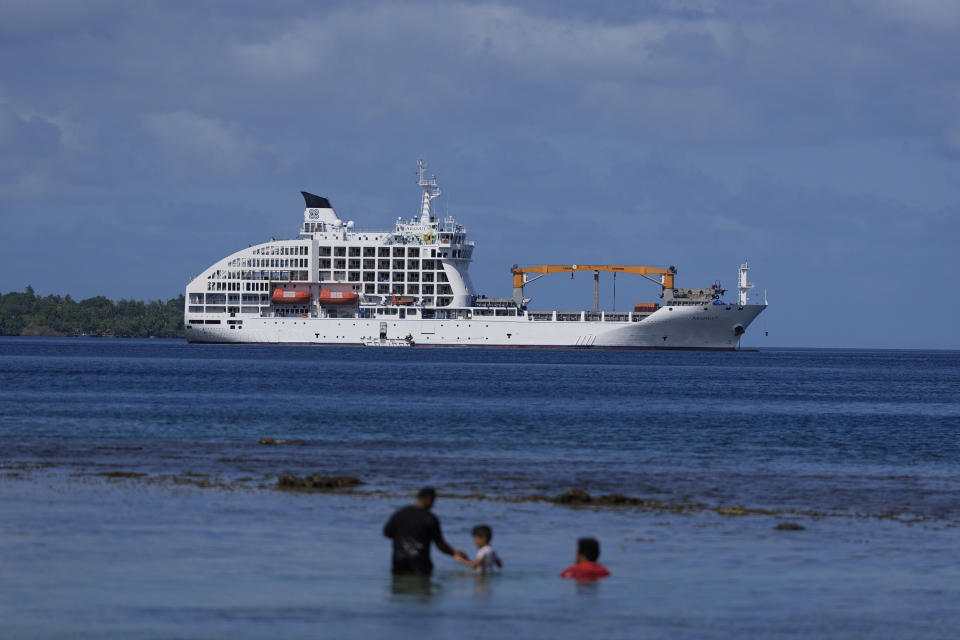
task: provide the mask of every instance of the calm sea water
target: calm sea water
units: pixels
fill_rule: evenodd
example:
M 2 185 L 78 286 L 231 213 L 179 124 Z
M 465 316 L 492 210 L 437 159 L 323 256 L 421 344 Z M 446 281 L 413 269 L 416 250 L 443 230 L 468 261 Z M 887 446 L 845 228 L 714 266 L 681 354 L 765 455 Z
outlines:
M 0 338 L 0 619 L 4 637 L 423 637 L 582 637 L 955 637 L 960 620 L 960 474 L 960 352 L 772 350 L 750 353 L 386 349 L 187 345 L 176 341 Z M 385 519 L 425 483 L 435 485 L 443 495 L 435 507 L 450 543 L 469 551 L 471 526 L 490 523 L 505 571 L 481 580 L 444 557 L 434 557 L 438 572 L 427 586 L 393 582 L 388 572 L 389 546 L 379 533 Z M 613 577 L 594 586 L 557 580 L 581 535 L 598 536 Z M 366 483 L 351 493 L 293 494 L 273 489 L 278 473 L 358 476 Z M 658 508 L 574 508 L 541 501 L 571 488 L 645 498 Z M 799 532 L 773 529 L 784 520 L 804 526 Z M 273 446 L 258 444 L 263 436 L 289 442 Z

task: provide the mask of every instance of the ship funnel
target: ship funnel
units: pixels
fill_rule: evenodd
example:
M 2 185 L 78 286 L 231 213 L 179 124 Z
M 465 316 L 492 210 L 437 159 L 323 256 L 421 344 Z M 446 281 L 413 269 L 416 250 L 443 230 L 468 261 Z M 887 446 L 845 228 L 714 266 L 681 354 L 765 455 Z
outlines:
M 342 222 L 333 209 L 331 204 L 327 198 L 306 192 L 301 192 L 305 201 L 304 222 L 323 223 L 336 226 L 342 224 Z

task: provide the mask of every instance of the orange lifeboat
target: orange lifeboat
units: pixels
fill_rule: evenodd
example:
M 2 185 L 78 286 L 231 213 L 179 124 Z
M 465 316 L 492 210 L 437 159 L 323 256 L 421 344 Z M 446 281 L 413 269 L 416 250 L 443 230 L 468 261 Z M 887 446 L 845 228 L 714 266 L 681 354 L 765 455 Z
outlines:
M 637 303 L 634 308 L 634 312 L 653 312 L 657 310 L 661 306 L 657 303 Z
M 304 303 L 308 303 L 310 299 L 310 295 L 309 292 L 303 291 L 288 291 L 281 289 L 274 289 L 271 299 L 273 303 L 287 304 Z
M 327 289 L 322 289 L 318 297 L 318 301 L 322 304 L 344 305 L 357 303 L 359 298 L 358 294 L 351 292 L 332 291 Z
M 402 297 L 394 295 L 392 297 L 392 305 L 410 305 L 414 303 L 414 298 L 410 297 Z

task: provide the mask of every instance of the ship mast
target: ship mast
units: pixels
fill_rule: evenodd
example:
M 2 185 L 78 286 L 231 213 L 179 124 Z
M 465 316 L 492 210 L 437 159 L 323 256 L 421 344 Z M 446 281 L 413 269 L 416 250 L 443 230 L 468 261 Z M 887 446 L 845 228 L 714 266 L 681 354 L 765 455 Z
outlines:
M 748 292 L 756 286 L 752 283 L 748 283 L 747 279 L 747 275 L 750 268 L 746 260 L 739 268 L 738 289 L 739 296 L 738 303 L 741 307 L 747 305 Z
M 431 203 L 432 199 L 439 197 L 442 193 L 438 185 L 436 175 L 432 175 L 428 180 L 426 177 L 426 168 L 422 159 L 418 159 L 419 179 L 418 185 L 424 190 L 422 200 L 420 223 L 426 225 L 431 224 Z

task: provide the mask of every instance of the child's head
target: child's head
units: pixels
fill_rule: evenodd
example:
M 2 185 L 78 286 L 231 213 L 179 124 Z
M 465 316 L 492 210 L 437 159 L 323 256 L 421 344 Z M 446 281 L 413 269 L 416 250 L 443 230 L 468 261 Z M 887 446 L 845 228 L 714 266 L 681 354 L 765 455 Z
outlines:
M 592 562 L 596 562 L 600 554 L 600 548 L 599 543 L 595 538 L 589 537 L 578 538 L 577 555 L 578 560 L 584 560 Z
M 471 533 L 478 548 L 489 544 L 492 538 L 492 529 L 486 525 L 478 525 L 473 528 Z

